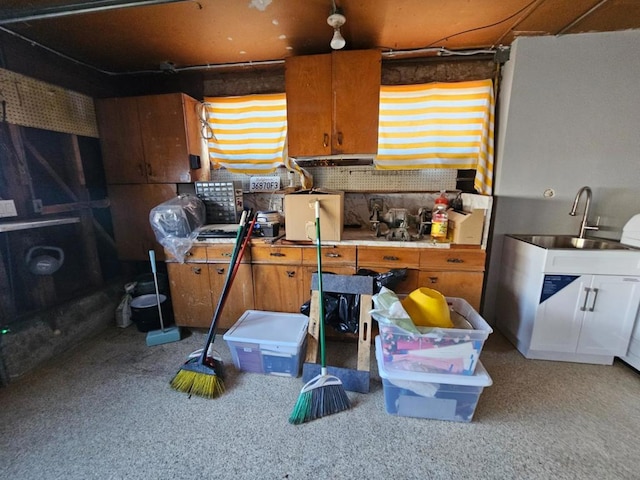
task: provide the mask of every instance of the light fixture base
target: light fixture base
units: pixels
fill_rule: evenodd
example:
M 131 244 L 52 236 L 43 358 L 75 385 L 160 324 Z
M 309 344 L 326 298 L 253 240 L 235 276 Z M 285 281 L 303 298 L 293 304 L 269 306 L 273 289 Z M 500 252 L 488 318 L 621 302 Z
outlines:
M 346 20 L 345 16 L 339 13 L 332 13 L 327 19 L 327 23 L 332 27 L 335 29 L 340 27 L 345 24 Z

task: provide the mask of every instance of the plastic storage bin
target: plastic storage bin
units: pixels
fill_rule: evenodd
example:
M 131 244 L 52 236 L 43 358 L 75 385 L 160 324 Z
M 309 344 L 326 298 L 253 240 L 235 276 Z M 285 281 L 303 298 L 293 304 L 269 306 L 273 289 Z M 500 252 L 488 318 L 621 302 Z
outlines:
M 473 375 L 475 371 L 484 342 L 493 331 L 491 327 L 471 306 L 467 301 L 461 298 L 447 297 L 447 302 L 451 309 L 451 318 L 456 328 L 417 327 L 421 334 L 415 334 L 396 326 L 379 323 L 379 328 L 382 351 L 382 362 L 387 371 L 400 372 L 404 371 L 428 373 L 442 373 L 462 375 Z
M 247 310 L 233 326 L 224 334 L 223 339 L 227 342 L 236 368 L 244 371 L 294 377 L 298 376 L 305 351 L 308 322 L 308 317 L 302 314 Z
M 482 364 L 479 361 L 475 373 L 469 376 L 450 374 L 435 374 L 411 372 L 407 371 L 396 373 L 388 371 L 381 360 L 382 355 L 380 337 L 375 338 L 376 348 L 376 355 L 379 372 L 383 385 L 386 412 L 392 415 L 463 422 L 471 422 L 481 394 L 485 387 L 492 385 L 492 380 Z

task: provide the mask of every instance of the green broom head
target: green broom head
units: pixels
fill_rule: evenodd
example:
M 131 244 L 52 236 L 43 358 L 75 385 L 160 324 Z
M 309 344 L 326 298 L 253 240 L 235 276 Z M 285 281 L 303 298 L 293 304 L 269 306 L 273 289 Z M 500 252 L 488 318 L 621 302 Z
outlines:
M 329 415 L 341 412 L 350 408 L 350 402 L 342 383 L 340 379 L 326 373 L 326 368 L 322 368 L 321 374 L 312 379 L 304 385 L 289 419 L 289 423 L 296 424 L 296 425 Z
M 172 388 L 178 391 L 189 394 L 189 396 L 194 395 L 209 399 L 218 398 L 225 390 L 224 383 L 221 378 L 216 372 L 216 366 L 220 362 L 208 356 L 202 363 L 199 358 L 192 358 L 182 366 L 170 383 Z

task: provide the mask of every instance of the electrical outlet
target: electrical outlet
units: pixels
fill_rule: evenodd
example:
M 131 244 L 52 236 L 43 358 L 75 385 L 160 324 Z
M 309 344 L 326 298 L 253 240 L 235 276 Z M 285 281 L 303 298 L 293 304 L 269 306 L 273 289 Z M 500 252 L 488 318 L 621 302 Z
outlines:
M 384 206 L 383 199 L 378 197 L 374 197 L 369 199 L 369 209 L 372 213 L 375 210 L 382 212 Z

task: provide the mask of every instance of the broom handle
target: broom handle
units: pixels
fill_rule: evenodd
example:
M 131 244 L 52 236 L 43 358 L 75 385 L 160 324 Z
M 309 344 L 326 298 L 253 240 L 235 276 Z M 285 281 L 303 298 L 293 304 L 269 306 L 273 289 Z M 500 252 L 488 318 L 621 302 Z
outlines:
M 320 203 L 317 198 L 315 201 L 315 217 L 316 235 L 317 255 L 318 277 L 319 310 L 319 330 L 320 352 L 321 368 L 326 370 L 325 336 L 324 327 L 324 302 L 323 283 L 322 279 L 323 275 L 322 271 L 320 223 Z
M 164 325 L 161 306 L 157 276 L 156 264 L 155 257 L 155 250 L 149 250 L 149 255 L 154 281 L 156 297 L 157 307 L 158 307 L 159 319 L 162 333 L 164 331 Z
M 248 228 L 248 230 L 244 238 L 238 259 L 235 264 L 233 268 L 232 277 L 232 282 L 235 277 L 240 265 L 240 262 L 248 245 L 250 241 L 253 230 L 256 223 L 257 217 L 255 214 Z
M 243 211 L 239 225 L 234 246 L 230 262 L 230 266 L 227 271 L 227 275 L 216 307 L 203 350 L 198 361 L 202 365 L 204 365 L 209 347 L 213 342 L 215 337 L 217 323 L 233 279 L 233 273 L 240 249 L 245 230 L 246 223 L 247 211 Z

